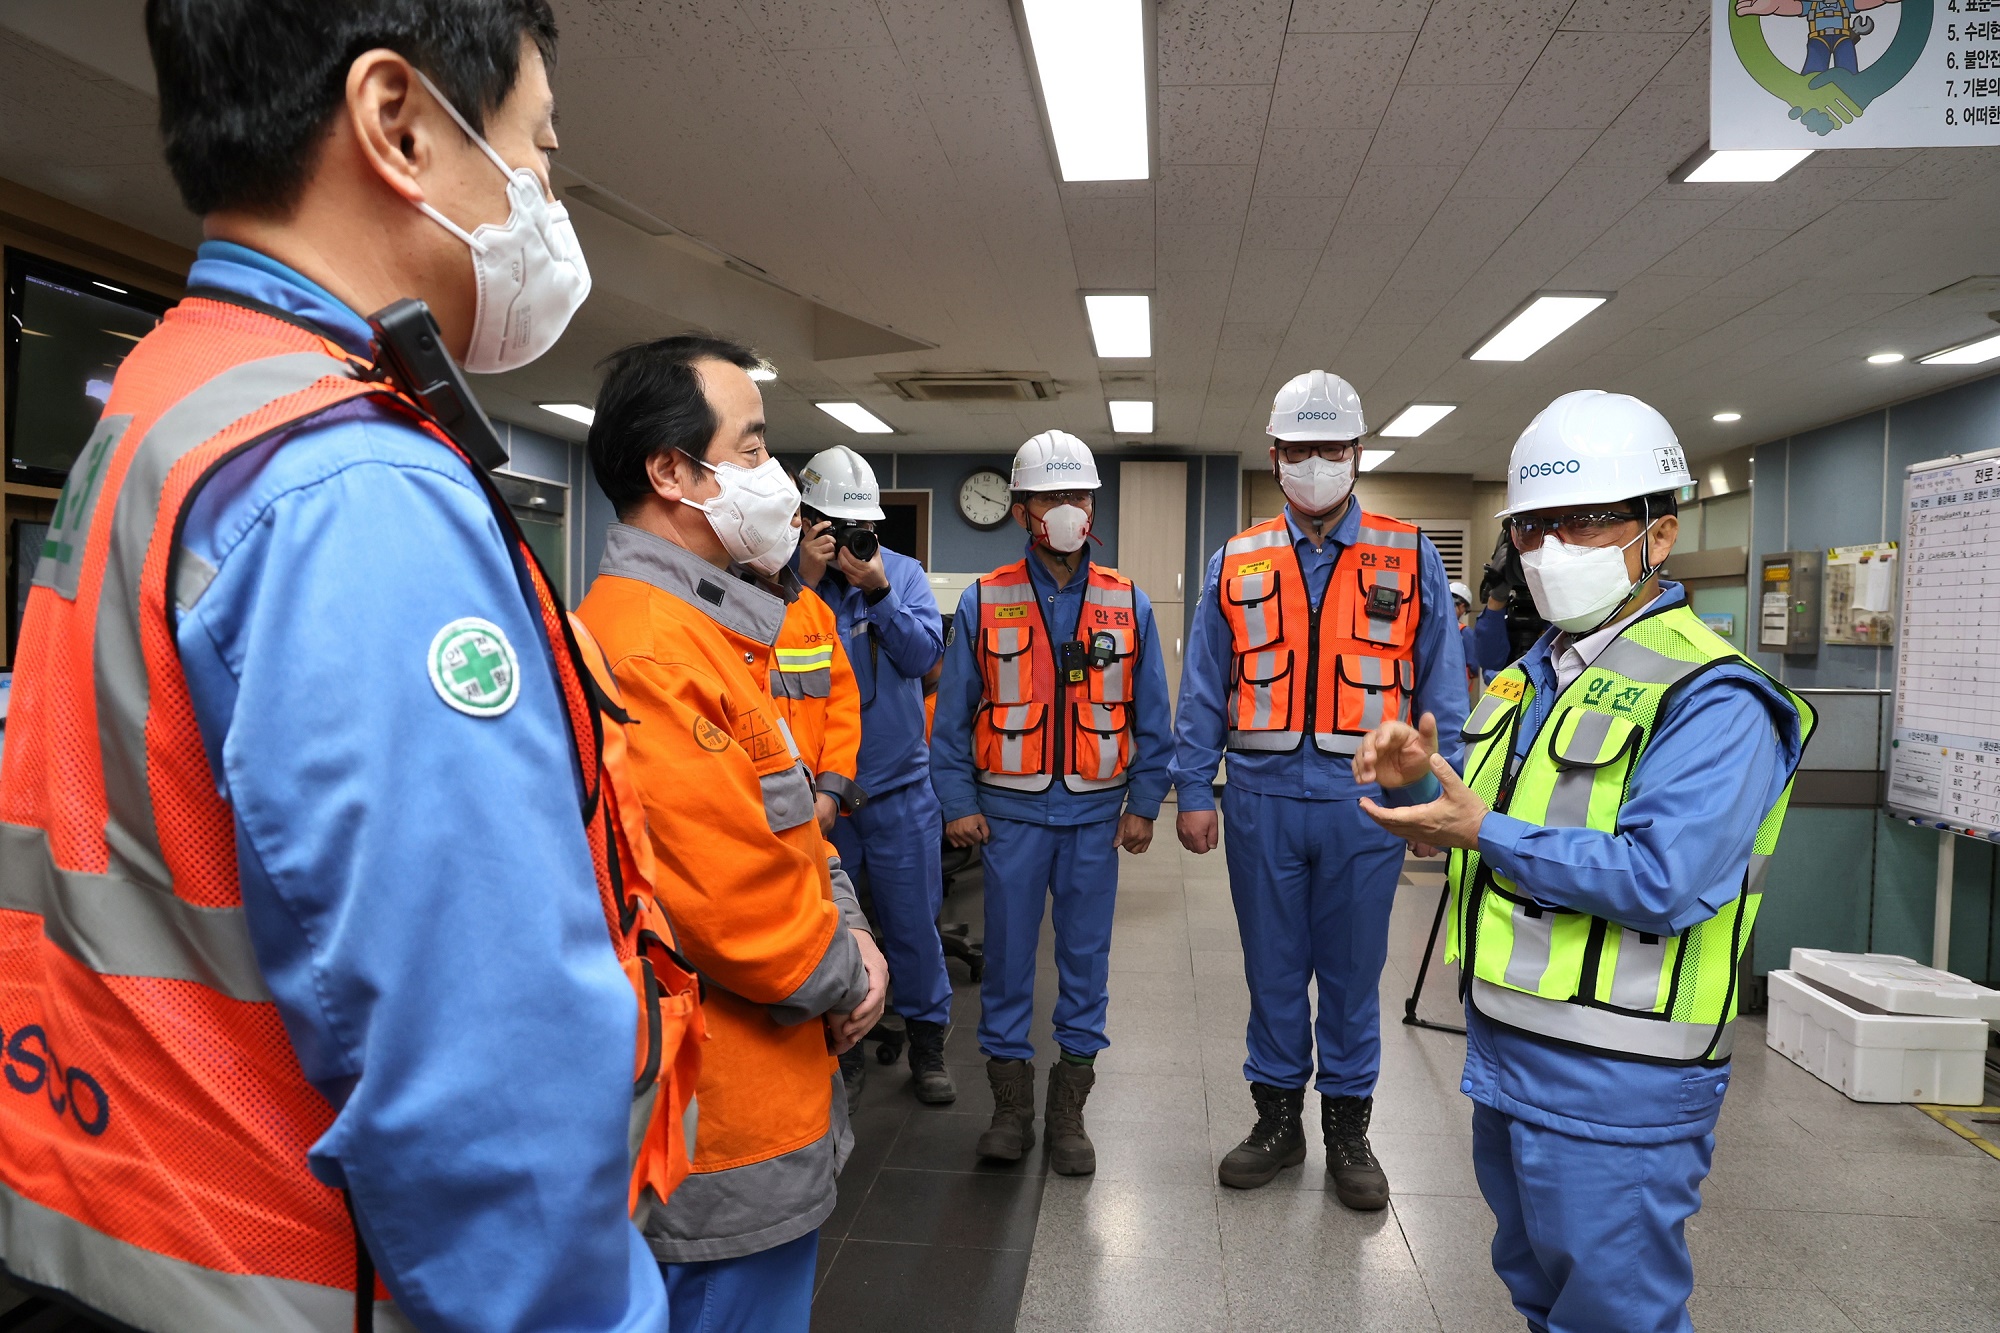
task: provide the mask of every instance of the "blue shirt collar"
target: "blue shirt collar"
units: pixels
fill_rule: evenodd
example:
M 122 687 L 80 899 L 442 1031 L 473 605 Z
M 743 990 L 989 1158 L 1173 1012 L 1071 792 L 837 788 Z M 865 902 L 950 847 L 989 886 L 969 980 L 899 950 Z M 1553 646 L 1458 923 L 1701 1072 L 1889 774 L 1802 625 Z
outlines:
M 1083 558 L 1068 583 L 1057 585 L 1053 576 L 1035 554 L 1035 543 L 1031 537 L 1025 546 L 1025 557 L 1032 584 L 1040 591 L 1047 593 L 1059 593 L 1072 588 L 1081 587 L 1087 580 L 1091 564 L 1091 558 L 1087 540 L 1083 553 Z
M 1351 498 L 1346 512 L 1328 535 L 1328 541 L 1343 548 L 1354 545 L 1359 533 L 1361 509 L 1358 501 Z M 1310 548 L 1311 542 L 1287 503 L 1283 511 L 1285 521 L 1295 547 L 1303 543 Z
M 201 244 L 187 280 L 188 287 L 214 289 L 255 300 L 312 324 L 349 351 L 365 359 L 372 359 L 372 335 L 364 318 L 323 287 L 279 261 L 235 242 L 208 239 Z
M 1554 676 L 1554 667 L 1551 660 L 1552 645 L 1559 632 L 1554 626 L 1550 626 L 1522 659 L 1522 667 L 1541 690 Z M 1646 615 L 1656 614 L 1673 606 L 1687 601 L 1684 586 L 1675 581 L 1662 578 L 1660 596 L 1644 610 Z

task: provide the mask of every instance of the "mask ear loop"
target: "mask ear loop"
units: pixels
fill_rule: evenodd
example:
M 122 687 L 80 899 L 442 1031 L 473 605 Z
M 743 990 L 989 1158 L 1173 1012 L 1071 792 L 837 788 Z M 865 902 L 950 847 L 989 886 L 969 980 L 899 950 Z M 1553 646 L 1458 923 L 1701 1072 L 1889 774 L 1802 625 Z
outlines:
M 517 170 L 509 166 L 485 138 L 474 130 L 454 105 L 421 70 L 412 68 L 417 79 L 472 143 L 476 145 L 511 184 Z M 426 201 L 416 204 L 419 210 L 450 232 L 476 253 L 484 256 L 490 247 L 463 229 Z
M 1654 564 L 1649 561 L 1646 550 L 1642 548 L 1642 568 L 1639 576 L 1626 596 L 1601 620 L 1589 630 L 1573 634 L 1572 639 L 1586 637 L 1616 620 L 1629 604 L 1636 593 L 1654 574 L 1664 567 L 1664 561 Z M 1650 511 L 1650 497 L 1641 497 L 1642 515 L 1642 531 L 1634 540 L 1644 541 L 1649 535 L 1653 520 Z

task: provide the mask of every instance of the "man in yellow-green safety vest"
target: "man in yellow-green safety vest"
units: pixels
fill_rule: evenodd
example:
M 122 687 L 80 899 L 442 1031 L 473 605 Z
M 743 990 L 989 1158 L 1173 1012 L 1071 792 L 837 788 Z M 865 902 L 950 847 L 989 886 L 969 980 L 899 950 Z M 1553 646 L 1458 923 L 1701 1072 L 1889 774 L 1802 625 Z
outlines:
M 1451 955 L 1461 966 L 1469 1037 L 1463 1089 L 1474 1101 L 1475 1173 L 1497 1223 L 1492 1263 L 1536 1333 L 1674 1333 L 1692 1328 L 1686 1308 L 1694 1276 L 1682 1228 L 1698 1208 L 1729 1074 L 1740 962 L 1757 912 L 1763 869 L 1777 842 L 1795 769 L 1814 722 L 1810 708 L 1705 627 L 1661 569 L 1676 539 L 1675 491 L 1691 481 L 1676 436 L 1660 413 L 1631 396 L 1585 391 L 1561 395 L 1530 424 L 1512 451 L 1506 521 L 1547 634 L 1492 683 L 1464 726 L 1464 780 L 1438 756 L 1434 725 L 1387 722 L 1362 743 L 1355 776 L 1431 798 L 1393 809 L 1362 803 L 1383 827 L 1416 843 L 1450 849 Z

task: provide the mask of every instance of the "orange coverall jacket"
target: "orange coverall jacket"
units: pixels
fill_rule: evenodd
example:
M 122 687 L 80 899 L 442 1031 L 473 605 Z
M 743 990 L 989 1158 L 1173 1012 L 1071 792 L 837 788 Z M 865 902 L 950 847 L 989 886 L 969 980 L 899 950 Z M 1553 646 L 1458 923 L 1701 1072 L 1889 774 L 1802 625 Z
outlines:
M 704 979 L 709 1040 L 697 1088 L 698 1120 L 692 1173 L 643 1228 L 656 1255 L 667 1263 L 739 1257 L 785 1243 L 818 1227 L 835 1204 L 835 1177 L 853 1143 L 821 1014 L 850 1010 L 866 996 L 866 974 L 850 928 L 864 924 L 843 875 L 836 893 L 808 776 L 765 690 L 786 600 L 638 528 L 616 523 L 609 529 L 599 577 L 577 611 L 606 654 L 634 724 L 627 729 L 631 771 L 646 811 L 657 871 L 655 889 L 677 926 L 681 949 Z
M 867 797 L 855 782 L 861 733 L 859 690 L 851 665 L 841 643 L 834 611 L 815 593 L 803 587 L 785 613 L 768 679 L 769 691 L 814 779 L 815 791 L 835 797 L 844 813 L 852 813 Z

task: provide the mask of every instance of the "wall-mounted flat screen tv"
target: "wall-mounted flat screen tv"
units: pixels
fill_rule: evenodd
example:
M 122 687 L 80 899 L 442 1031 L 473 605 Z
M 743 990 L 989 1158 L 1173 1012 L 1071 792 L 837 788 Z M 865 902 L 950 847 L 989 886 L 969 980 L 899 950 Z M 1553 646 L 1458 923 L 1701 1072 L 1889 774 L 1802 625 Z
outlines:
M 172 303 L 149 292 L 8 247 L 5 251 L 5 437 L 7 476 L 13 482 L 59 487 L 95 426 L 108 395 L 116 367 Z

